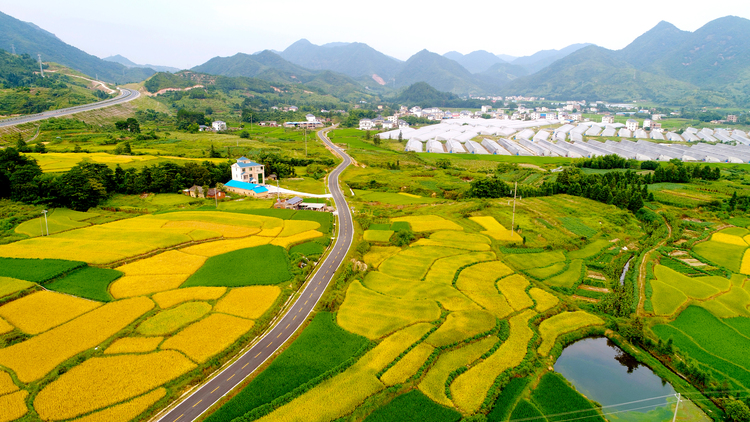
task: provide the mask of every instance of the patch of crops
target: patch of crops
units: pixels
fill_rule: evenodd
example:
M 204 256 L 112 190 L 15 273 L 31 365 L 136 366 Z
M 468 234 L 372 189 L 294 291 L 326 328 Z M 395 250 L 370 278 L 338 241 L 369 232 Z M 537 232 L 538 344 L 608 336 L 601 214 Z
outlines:
M 671 338 L 674 344 L 683 354 L 687 354 L 690 358 L 702 364 L 704 368 L 712 370 L 714 373 L 718 372 L 722 374 L 719 378 L 732 378 L 746 387 L 750 387 L 750 371 L 719 356 L 709 353 L 701 347 L 692 339 L 686 334 L 670 325 L 657 325 L 653 327 L 654 333 L 660 338 L 665 341 Z
M 386 224 L 371 224 L 368 229 L 371 230 L 392 230 L 390 224 L 384 223 Z
M 388 243 L 394 232 L 389 230 L 366 230 L 363 235 L 364 240 L 372 242 L 384 243 Z
M 586 259 L 594 256 L 601 252 L 605 247 L 612 245 L 609 241 L 601 239 L 600 240 L 596 240 L 581 249 L 576 251 L 568 252 L 568 257 L 572 259 Z
M 600 318 L 582 311 L 564 312 L 542 321 L 538 328 L 542 338 L 542 342 L 538 350 L 540 355 L 545 356 L 549 354 L 559 336 L 579 329 L 585 327 L 595 325 L 603 325 L 604 321 Z
M 587 418 L 586 421 L 597 421 L 604 422 L 603 418 L 599 416 L 592 403 L 572 388 L 560 374 L 552 372 L 548 372 L 541 379 L 536 389 L 532 392 L 532 399 L 539 408 L 543 415 L 551 415 L 564 414 L 559 416 L 548 416 L 547 420 L 551 422 L 556 421 L 568 420 L 571 416 L 563 413 L 576 412 L 575 418 Z
M 323 254 L 326 248 L 319 242 L 313 241 L 308 242 L 293 246 L 290 250 L 290 255 L 295 254 L 299 254 L 308 257 L 315 256 L 319 256 Z
M 579 236 L 586 237 L 586 238 L 594 236 L 598 231 L 587 226 L 579 219 L 575 217 L 563 217 L 559 219 L 560 221 L 566 229 Z
M 734 217 L 727 220 L 726 221 L 731 224 L 742 227 L 750 227 L 750 218 L 744 217 Z
M 719 242 L 711 240 L 700 243 L 694 246 L 693 250 L 702 257 L 717 265 L 724 267 L 730 271 L 737 273 L 740 272 L 741 264 L 746 247 Z
M 338 322 L 341 327 L 354 333 L 362 335 L 370 339 L 376 339 L 416 322 L 425 322 L 437 320 L 440 316 L 440 309 L 434 301 L 400 299 L 383 295 L 365 287 L 359 281 L 353 281 L 346 293 L 346 297 L 338 312 Z
M 455 223 L 442 217 L 434 215 L 421 215 L 419 216 L 410 216 L 394 218 L 392 222 L 405 222 L 410 224 L 413 231 L 418 232 L 429 232 L 439 230 L 452 230 L 463 231 L 464 228 Z
M 574 294 L 577 296 L 596 299 L 600 299 L 607 295 L 606 294 L 606 293 L 595 291 L 585 289 L 577 288 Z
M 517 254 L 505 255 L 503 258 L 506 262 L 510 264 L 515 268 L 523 270 L 534 268 L 546 267 L 558 262 L 566 261 L 565 255 L 559 251 L 555 251 L 553 252 L 530 253 L 522 254 Z
M 581 281 L 583 272 L 583 262 L 580 260 L 574 260 L 569 265 L 567 270 L 560 274 L 545 280 L 546 283 L 552 286 L 567 288 L 571 288 Z
M 521 378 L 512 378 L 509 383 L 503 387 L 501 394 L 498 397 L 492 410 L 487 416 L 487 422 L 499 422 L 508 420 L 509 414 L 518 400 L 519 396 L 531 380 L 525 376 Z
M 320 228 L 318 230 L 322 232 L 327 234 L 331 233 L 333 218 L 332 214 L 328 212 L 311 211 L 305 210 L 299 210 L 289 219 L 294 220 L 305 220 L 312 221 L 316 222 L 320 224 Z
M 390 226 L 390 230 L 396 231 L 405 230 L 411 230 L 411 227 L 409 223 L 405 221 L 395 221 L 397 222 L 393 222 Z
M 703 273 L 688 265 L 681 261 L 679 261 L 670 257 L 662 257 L 659 263 L 677 272 L 691 276 L 703 274 Z
M 516 406 L 511 415 L 511 420 L 531 420 L 541 422 L 543 422 L 547 420 L 536 406 L 527 400 L 525 399 L 521 399 Z
M 243 415 L 256 408 L 288 393 L 315 378 L 340 365 L 352 357 L 368 343 L 367 339 L 347 332 L 336 325 L 333 320 L 333 314 L 326 312 L 319 312 L 293 343 L 246 387 L 206 419 L 207 422 L 228 422 Z
M 4 297 L 9 295 L 29 288 L 35 285 L 30 282 L 23 280 L 16 279 L 5 277 L 0 277 L 0 298 Z
M 443 324 L 424 341 L 436 347 L 446 346 L 461 341 L 492 329 L 496 324 L 495 316 L 484 310 L 468 310 L 466 311 L 459 311 L 450 313 Z
M 62 274 L 86 266 L 86 263 L 78 261 L 71 261 L 55 259 L 34 259 L 12 258 L 0 258 L 0 276 L 13 278 L 30 281 L 38 283 L 43 283 L 61 275 Z
M 718 293 L 724 290 L 728 290 L 730 286 L 730 281 L 716 276 L 704 277 L 688 277 L 673 270 L 661 265 L 656 265 L 654 272 L 657 280 L 679 290 L 689 297 L 699 299 L 705 299 Z M 719 283 L 723 280 L 723 283 Z
M 108 302 L 112 300 L 112 296 L 108 293 L 108 287 L 112 282 L 120 277 L 123 273 L 116 270 L 93 267 L 85 267 L 70 274 L 45 285 L 44 287 L 48 289 L 89 299 L 104 302 Z
M 553 276 L 561 273 L 566 269 L 567 263 L 563 261 L 546 267 L 529 269 L 530 270 L 525 271 L 530 275 L 538 279 L 543 280 Z
M 658 280 L 651 280 L 652 293 L 651 300 L 654 310 L 657 315 L 671 315 L 688 300 L 687 296 L 681 291 L 676 288 L 669 285 Z
M 388 422 L 392 421 L 411 422 L 453 422 L 461 420 L 461 414 L 454 410 L 437 404 L 432 401 L 417 389 L 397 397 L 386 405 L 378 409 L 365 419 L 365 422 Z
M 254 285 L 274 285 L 291 279 L 290 263 L 286 250 L 281 247 L 273 245 L 264 245 L 256 247 L 238 250 L 209 258 L 201 268 L 185 281 L 182 287 L 197 286 L 221 286 L 234 287 Z
M 211 310 L 211 305 L 204 302 L 188 302 L 173 308 L 160 312 L 146 320 L 138 326 L 137 332 L 143 335 L 150 336 L 157 336 L 171 333 L 186 325 L 195 321 L 201 318 Z
M 0 316 L 27 334 L 38 334 L 71 320 L 100 306 L 100 303 L 50 291 L 42 290 L 10 302 L 0 307 Z

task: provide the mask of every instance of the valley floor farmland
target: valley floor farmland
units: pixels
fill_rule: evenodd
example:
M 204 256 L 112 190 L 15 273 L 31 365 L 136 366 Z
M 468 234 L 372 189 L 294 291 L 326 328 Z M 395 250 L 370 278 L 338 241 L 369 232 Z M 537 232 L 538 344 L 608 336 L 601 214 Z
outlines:
M 330 234 L 330 214 L 311 215 L 311 220 L 305 220 L 306 212 L 276 213 L 270 210 L 263 215 L 215 211 L 182 211 L 140 216 L 97 225 L 64 227 L 62 232 L 3 245 L 0 262 L 0 398 L 12 412 L 2 414 L 2 420 L 90 420 L 129 421 L 151 415 L 222 364 L 229 357 L 263 331 L 288 297 L 298 288 L 307 272 L 293 266 L 288 249 L 296 244 L 317 244 L 305 249 L 322 252 Z M 273 256 L 273 265 L 263 266 L 256 255 Z M 75 223 L 81 216 L 60 211 L 60 217 Z M 206 271 L 235 275 L 217 280 L 207 276 Z M 239 260 L 231 254 L 245 254 Z

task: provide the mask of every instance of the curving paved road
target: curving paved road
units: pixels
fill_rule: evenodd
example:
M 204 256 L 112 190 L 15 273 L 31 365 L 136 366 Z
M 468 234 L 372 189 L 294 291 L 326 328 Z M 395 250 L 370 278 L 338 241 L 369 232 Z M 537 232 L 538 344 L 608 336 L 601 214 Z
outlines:
M 280 321 L 256 344 L 232 364 L 189 396 L 182 402 L 159 419 L 158 422 L 184 422 L 193 421 L 250 375 L 278 350 L 297 330 L 305 321 L 325 291 L 334 274 L 344 260 L 353 240 L 353 231 L 352 217 L 346 201 L 339 187 L 338 177 L 351 162 L 350 157 L 332 144 L 325 134 L 331 128 L 318 131 L 318 137 L 343 158 L 343 162 L 328 177 L 328 186 L 335 202 L 338 213 L 338 235 L 330 253 L 318 268 L 298 299 Z
M 110 99 L 94 103 L 45 112 L 36 114 L 20 116 L 6 119 L 0 120 L 0 127 L 14 126 L 25 123 L 47 119 L 53 117 L 60 117 L 86 111 L 90 111 L 128 102 L 137 98 L 141 95 L 138 91 L 125 88 L 117 88 L 121 93 L 117 97 Z

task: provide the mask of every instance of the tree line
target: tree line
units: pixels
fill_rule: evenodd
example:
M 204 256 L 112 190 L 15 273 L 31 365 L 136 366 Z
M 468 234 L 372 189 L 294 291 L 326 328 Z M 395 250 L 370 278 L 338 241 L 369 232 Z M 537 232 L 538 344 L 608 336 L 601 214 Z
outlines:
M 35 160 L 20 154 L 16 148 L 7 148 L 0 151 L 0 197 L 31 204 L 44 204 L 57 207 L 66 207 L 81 211 L 98 206 L 114 193 L 135 194 L 146 192 L 159 193 L 173 193 L 194 185 L 202 186 L 225 182 L 231 178 L 230 162 L 216 164 L 206 161 L 201 163 L 189 162 L 182 165 L 169 162 L 137 169 L 133 168 L 123 169 L 118 165 L 114 170 L 101 163 L 82 162 L 63 174 L 44 174 Z
M 583 197 L 629 210 L 634 213 L 643 207 L 644 201 L 653 201 L 653 194 L 648 192 L 647 185 L 660 182 L 687 183 L 694 179 L 717 180 L 720 176 L 720 170 L 716 168 L 712 169 L 708 166 L 687 165 L 678 160 L 672 160 L 665 166 L 658 166 L 653 174 L 640 175 L 631 170 L 623 172 L 610 172 L 603 174 L 586 174 L 578 167 L 569 167 L 560 172 L 555 181 L 545 181 L 539 186 L 519 185 L 517 195 L 524 197 L 547 196 L 557 194 L 566 194 Z M 513 197 L 514 185 L 499 179 L 496 174 L 473 181 L 468 192 L 469 197 L 486 198 Z

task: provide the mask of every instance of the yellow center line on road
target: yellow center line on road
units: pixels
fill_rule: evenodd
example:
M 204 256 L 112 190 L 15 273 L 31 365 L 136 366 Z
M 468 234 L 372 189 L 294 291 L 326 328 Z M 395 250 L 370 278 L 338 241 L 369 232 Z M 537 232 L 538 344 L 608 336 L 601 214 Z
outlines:
M 290 324 L 291 323 L 287 324 L 287 327 L 286 325 L 285 329 L 289 328 Z
M 280 332 L 277 336 L 276 338 L 279 338 L 280 337 L 282 333 Z
M 266 347 L 267 348 L 271 346 L 271 345 L 270 341 Z
M 199 400 L 196 404 L 192 406 L 194 408 L 203 401 L 201 400 Z
M 260 352 L 254 357 L 256 358 L 262 353 Z
M 212 394 L 221 387 L 217 387 L 209 394 Z
M 297 316 L 296 314 L 293 318 L 293 321 L 295 321 Z
M 247 363 L 240 369 L 243 369 L 249 365 L 249 363 Z
M 304 305 L 308 305 L 307 304 L 309 300 L 307 301 L 306 301 Z
M 181 415 L 176 419 L 172 422 L 174 422 L 178 421 L 183 415 L 184 417 L 184 414 Z
M 227 381 L 231 380 L 236 374 L 234 374 L 228 378 Z

